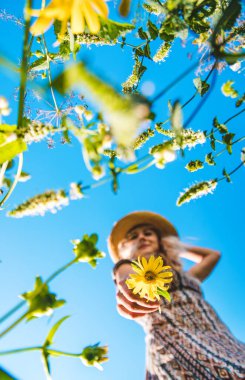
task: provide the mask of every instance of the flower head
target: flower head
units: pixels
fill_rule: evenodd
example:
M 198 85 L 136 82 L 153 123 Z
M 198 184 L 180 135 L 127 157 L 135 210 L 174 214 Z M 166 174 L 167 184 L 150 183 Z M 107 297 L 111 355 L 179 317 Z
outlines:
M 106 346 L 99 346 L 99 342 L 96 345 L 90 346 L 85 347 L 80 356 L 81 359 L 83 363 L 87 366 L 93 366 L 100 370 L 104 370 L 100 364 L 108 360 L 108 356 L 107 358 L 106 356 L 108 352 L 108 347 Z
M 139 294 L 140 298 L 145 298 L 153 302 L 156 299 L 160 300 L 160 295 L 162 295 L 170 301 L 169 293 L 167 291 L 170 285 L 165 285 L 172 282 L 173 278 L 173 273 L 167 270 L 171 268 L 170 266 L 163 266 L 163 261 L 160 256 L 156 258 L 153 256 L 151 256 L 148 262 L 145 257 L 140 258 L 139 256 L 138 260 L 133 262 L 132 266 L 136 274 L 130 274 L 130 279 L 126 280 L 126 284 L 130 290 L 131 288 L 134 294 Z
M 104 1 L 105 0 L 52 0 L 44 9 L 38 10 L 29 10 L 29 14 L 38 18 L 32 26 L 30 30 L 32 34 L 36 36 L 42 34 L 57 20 L 61 22 L 61 29 L 60 36 L 62 37 L 66 31 L 68 22 L 69 20 L 72 34 L 79 34 L 83 33 L 85 29 L 85 25 L 87 26 L 91 33 L 96 34 L 100 31 L 100 23 L 99 16 L 106 18 L 108 17 L 108 8 Z
M 64 300 L 57 300 L 56 294 L 50 292 L 47 284 L 42 281 L 41 277 L 36 277 L 35 285 L 33 290 L 22 294 L 21 297 L 26 300 L 29 306 L 28 314 L 26 318 L 28 320 L 46 315 L 51 315 L 54 309 L 63 306 L 65 302 Z

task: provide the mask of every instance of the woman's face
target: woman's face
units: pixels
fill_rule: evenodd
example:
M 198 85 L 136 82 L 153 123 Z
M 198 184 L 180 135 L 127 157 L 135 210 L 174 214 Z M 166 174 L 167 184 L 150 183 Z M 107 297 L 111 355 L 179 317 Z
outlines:
M 139 256 L 145 256 L 147 257 L 158 252 L 159 252 L 159 244 L 158 237 L 154 229 L 151 225 L 146 225 L 144 226 L 139 226 L 132 229 L 127 233 L 124 239 L 120 242 L 118 246 L 120 257 L 123 259 L 135 259 Z

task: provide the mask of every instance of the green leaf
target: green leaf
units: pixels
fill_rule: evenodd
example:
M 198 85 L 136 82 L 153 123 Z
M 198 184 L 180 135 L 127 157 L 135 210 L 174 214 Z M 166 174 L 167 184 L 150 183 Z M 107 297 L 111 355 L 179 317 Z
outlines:
M 222 136 L 222 140 L 226 146 L 226 148 L 229 154 L 232 154 L 232 143 L 233 137 L 236 135 L 233 133 L 228 133 Z
M 216 164 L 214 160 L 212 152 L 208 153 L 205 157 L 205 162 L 209 165 L 214 166 L 212 165 L 216 165 Z
M 144 31 L 143 30 L 141 26 L 138 30 L 138 34 L 140 39 L 145 40 L 149 39 L 148 38 L 148 36 L 146 32 Z
M 21 153 L 26 150 L 27 150 L 27 145 L 23 140 L 18 138 L 18 139 L 0 146 L 0 164 L 1 164 L 12 159 L 17 155 Z
M 171 302 L 171 297 L 168 291 L 160 289 L 161 288 L 158 288 L 157 293 L 162 296 L 167 300 L 170 302 Z
M 29 67 L 29 71 L 38 71 L 47 70 L 49 66 L 49 65 L 48 61 L 46 57 L 42 57 L 38 59 L 31 63 L 31 65 Z
M 229 4 L 228 6 L 222 14 L 222 15 L 214 31 L 214 35 L 222 29 L 226 31 L 231 29 L 234 25 L 241 12 L 241 1 L 239 0 L 232 0 Z
M 182 145 L 183 135 L 182 137 L 183 125 L 183 115 L 180 103 L 178 102 L 180 101 L 175 101 L 175 102 L 172 109 L 170 118 L 171 124 L 171 126 L 175 134 L 176 143 L 180 146 Z
M 148 31 L 152 40 L 155 40 L 158 36 L 159 31 L 158 30 L 157 26 L 149 20 L 148 21 L 147 23 Z
M 64 316 L 64 317 L 60 319 L 60 320 L 56 322 L 50 330 L 47 336 L 43 346 L 46 347 L 51 346 L 49 345 L 53 344 L 53 339 L 55 334 L 63 322 L 71 316 Z
M 0 368 L 0 379 L 3 380 L 17 380 L 17 379 L 8 373 L 4 370 L 2 369 L 4 368 Z
M 42 353 L 42 361 L 44 368 L 45 373 L 47 378 L 47 380 L 51 380 L 51 368 L 49 360 L 49 357 L 50 355 L 45 348 L 43 348 Z
M 245 101 L 245 92 L 244 95 L 240 98 L 237 100 L 235 105 L 236 107 L 240 107 Z
M 203 96 L 209 89 L 210 85 L 204 81 L 199 77 L 198 77 L 193 80 L 193 82 L 195 87 L 200 95 Z
M 228 129 L 226 125 L 224 124 L 220 124 L 218 121 L 217 117 L 216 116 L 213 120 L 213 126 L 218 129 L 221 134 L 228 133 Z
M 17 125 L 1 124 L 0 125 L 0 132 L 4 132 L 5 133 L 10 134 L 15 131 L 16 131 L 17 127 Z
M 231 179 L 229 174 L 226 172 L 225 167 L 222 172 L 222 173 L 225 177 L 227 182 L 230 183 L 231 183 Z

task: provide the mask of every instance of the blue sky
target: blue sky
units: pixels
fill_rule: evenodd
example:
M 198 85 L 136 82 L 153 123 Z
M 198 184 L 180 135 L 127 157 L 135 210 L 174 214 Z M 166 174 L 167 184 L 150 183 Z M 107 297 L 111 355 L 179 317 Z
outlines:
M 0 315 L 16 304 L 18 295 L 33 288 L 34 278 L 37 274 L 46 277 L 73 257 L 71 239 L 81 238 L 84 233 L 98 232 L 100 249 L 107 252 L 106 241 L 113 223 L 127 213 L 136 210 L 149 210 L 160 213 L 171 220 L 178 230 L 183 241 L 197 245 L 214 248 L 222 251 L 222 258 L 212 274 L 203 284 L 203 290 L 206 298 L 238 339 L 245 340 L 244 320 L 245 316 L 244 293 L 244 198 L 244 167 L 232 177 L 232 185 L 221 181 L 214 194 L 192 202 L 179 208 L 175 205 L 179 192 L 197 180 L 209 179 L 220 175 L 224 166 L 229 171 L 239 164 L 242 145 L 237 146 L 232 158 L 222 154 L 216 168 L 208 167 L 194 175 L 183 168 L 190 159 L 201 158 L 210 150 L 204 147 L 198 147 L 166 166 L 164 170 L 153 168 L 136 175 L 125 175 L 120 178 L 120 189 L 117 195 L 112 194 L 110 183 L 86 193 L 87 197 L 79 201 L 75 201 L 55 215 L 48 214 L 44 217 L 12 219 L 5 216 L 6 212 L 27 198 L 49 189 L 67 188 L 70 182 L 82 180 L 84 184 L 90 184 L 92 180 L 83 162 L 79 144 L 74 139 L 71 146 L 60 144 L 57 137 L 54 149 L 48 149 L 46 142 L 31 145 L 24 159 L 24 170 L 32 175 L 31 181 L 19 184 L 0 216 L 0 266 L 1 296 Z M 54 347 L 66 351 L 79 352 L 87 345 L 99 342 L 109 345 L 109 362 L 104 364 L 104 372 L 100 373 L 94 368 L 86 368 L 77 360 L 70 358 L 51 358 L 53 380 L 79 379 L 94 380 L 140 380 L 144 379 L 145 363 L 144 333 L 137 324 L 119 316 L 116 311 L 115 290 L 111 277 L 112 262 L 108 254 L 106 258 L 100 261 L 96 271 L 82 263 L 71 268 L 52 283 L 51 290 L 67 300 L 66 306 L 56 311 L 52 318 L 44 318 L 27 323 L 23 323 L 0 341 L 0 350 L 4 350 L 42 344 L 52 324 L 65 315 L 71 315 L 58 332 Z M 88 49 L 84 46 L 76 59 L 86 59 L 94 71 L 117 86 L 128 77 L 132 63 L 132 54 L 128 48 L 106 47 Z M 234 101 L 221 95 L 221 86 L 227 79 L 235 79 L 237 87 L 241 90 L 244 82 L 243 74 L 239 76 L 228 68 L 218 78 L 215 89 L 205 106 L 190 126 L 194 129 L 209 129 L 215 114 L 222 121 L 236 113 Z M 186 56 L 191 51 L 194 61 L 196 52 L 191 46 L 183 49 L 177 40 L 169 59 L 164 64 L 156 65 L 149 64 L 149 68 L 142 82 L 151 81 L 156 85 L 155 94 L 192 63 Z M 0 364 L 22 380 L 45 380 L 39 353 L 24 353 L 0 358 Z M 13 23 L 0 20 L 1 35 L 9 37 L 1 39 L 1 51 L 18 64 L 22 38 L 22 30 Z M 193 94 L 192 73 L 157 103 L 155 110 L 159 116 L 157 121 L 163 120 L 168 116 L 167 99 L 184 101 Z M 13 112 L 5 121 L 11 123 L 16 123 L 16 103 L 13 97 L 18 83 L 18 78 L 8 76 L 6 70 L 0 73 L 0 94 L 8 98 Z M 0 0 L 1 8 L 18 17 L 22 16 L 23 1 L 11 2 Z M 231 130 L 237 134 L 237 138 L 242 136 L 241 126 L 245 118 L 241 116 L 230 123 Z M 184 115 L 186 119 L 193 108 L 189 107 Z M 198 99 L 192 102 L 197 105 Z

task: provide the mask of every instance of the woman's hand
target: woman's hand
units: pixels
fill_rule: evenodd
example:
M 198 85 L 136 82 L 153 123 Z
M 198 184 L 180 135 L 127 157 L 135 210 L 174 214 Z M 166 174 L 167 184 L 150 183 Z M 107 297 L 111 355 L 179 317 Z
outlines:
M 133 294 L 132 290 L 128 289 L 128 288 L 125 282 L 128 277 L 130 273 L 134 273 L 130 264 L 124 264 L 119 267 L 116 274 L 117 294 L 116 293 L 117 307 L 118 313 L 122 316 L 128 319 L 134 319 L 159 310 L 160 305 L 159 301 L 152 302 L 140 297 L 137 295 Z
M 124 279 L 117 284 L 117 292 L 116 296 L 118 313 L 122 316 L 128 319 L 134 319 L 159 310 L 160 305 L 159 301 L 152 302 L 133 294 L 133 292 L 127 288 Z

